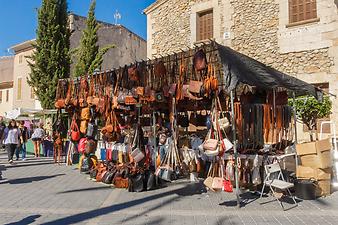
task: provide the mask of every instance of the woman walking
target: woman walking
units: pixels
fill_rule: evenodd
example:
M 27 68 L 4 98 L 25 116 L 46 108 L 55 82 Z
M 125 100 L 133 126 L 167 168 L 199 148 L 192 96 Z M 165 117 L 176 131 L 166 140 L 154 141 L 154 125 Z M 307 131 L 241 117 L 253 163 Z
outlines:
M 18 123 L 18 126 L 20 130 L 20 137 L 19 141 L 20 143 L 17 148 L 16 153 L 17 160 L 19 159 L 19 155 L 21 152 L 22 156 L 22 160 L 25 161 L 26 159 L 26 145 L 28 137 L 28 134 L 27 127 L 24 126 L 24 121 L 20 121 L 20 123 Z
M 19 144 L 20 130 L 17 126 L 15 120 L 11 120 L 11 121 L 8 126 L 5 130 L 5 149 L 7 150 L 8 156 L 8 161 L 11 165 L 13 162 L 13 157 L 16 149 Z
M 32 135 L 32 140 L 34 145 L 34 149 L 35 157 L 40 157 L 40 148 L 41 142 L 43 139 L 45 135 L 45 133 L 43 129 L 43 124 L 41 123 L 39 127 L 35 129 Z

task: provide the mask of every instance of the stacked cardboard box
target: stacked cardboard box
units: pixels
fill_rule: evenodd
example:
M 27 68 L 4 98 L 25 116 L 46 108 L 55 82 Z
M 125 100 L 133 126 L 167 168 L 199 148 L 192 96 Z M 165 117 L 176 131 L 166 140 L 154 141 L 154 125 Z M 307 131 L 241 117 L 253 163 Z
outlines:
M 302 179 L 313 179 L 317 181 L 317 191 L 316 189 L 317 196 L 325 196 L 330 194 L 331 190 L 331 173 L 332 169 L 331 148 L 331 144 L 329 138 L 324 140 L 309 143 L 297 144 L 296 148 L 298 156 L 300 156 L 301 166 L 298 166 L 296 172 L 297 178 Z

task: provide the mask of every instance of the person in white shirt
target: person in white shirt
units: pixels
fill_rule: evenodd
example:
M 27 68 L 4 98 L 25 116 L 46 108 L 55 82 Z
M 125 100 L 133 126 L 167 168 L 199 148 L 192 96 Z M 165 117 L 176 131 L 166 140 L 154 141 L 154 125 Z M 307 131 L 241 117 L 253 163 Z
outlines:
M 35 129 L 31 137 L 34 145 L 34 149 L 35 157 L 40 157 L 40 148 L 41 142 L 43 139 L 45 135 L 45 131 L 43 129 L 43 124 L 41 123 L 39 127 Z
M 8 126 L 5 130 L 5 140 L 4 138 L 5 149 L 7 150 L 8 156 L 8 161 L 11 165 L 13 162 L 13 157 L 16 149 L 19 144 L 20 130 L 17 126 L 15 120 L 11 120 L 11 121 Z

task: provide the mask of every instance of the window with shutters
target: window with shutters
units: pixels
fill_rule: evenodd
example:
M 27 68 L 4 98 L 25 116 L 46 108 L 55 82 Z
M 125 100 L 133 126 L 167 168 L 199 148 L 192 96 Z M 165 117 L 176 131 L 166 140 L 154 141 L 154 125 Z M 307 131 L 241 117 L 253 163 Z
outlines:
M 205 40 L 213 38 L 213 10 L 210 10 L 198 13 L 197 14 L 197 28 L 196 33 L 197 35 L 196 40 L 198 41 Z
M 289 22 L 292 23 L 297 23 L 299 22 L 312 20 L 317 18 L 317 9 L 316 0 L 289 0 Z
M 9 102 L 9 90 L 6 90 L 6 102 Z

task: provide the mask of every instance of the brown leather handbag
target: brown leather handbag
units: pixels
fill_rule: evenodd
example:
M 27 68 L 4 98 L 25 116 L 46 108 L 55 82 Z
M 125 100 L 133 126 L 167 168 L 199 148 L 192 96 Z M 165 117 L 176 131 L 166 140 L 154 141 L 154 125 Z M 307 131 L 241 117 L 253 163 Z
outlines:
M 90 120 L 90 108 L 88 107 L 84 108 L 82 108 L 81 111 L 81 120 Z
M 194 68 L 198 71 L 200 71 L 206 69 L 207 65 L 207 61 L 205 52 L 201 49 L 197 51 L 194 56 L 193 60 Z
M 71 137 L 72 141 L 79 141 L 80 139 L 80 131 L 76 121 L 75 117 L 73 117 L 71 125 Z
M 66 80 L 59 80 L 58 83 L 56 96 L 56 100 L 55 104 L 54 104 L 57 109 L 65 108 L 66 104 L 65 105 L 66 94 L 68 90 L 68 81 Z
M 81 120 L 80 125 L 80 131 L 82 134 L 86 134 L 87 132 L 88 125 L 88 121 L 86 120 Z
M 164 62 L 162 60 L 158 61 L 156 64 L 155 62 L 154 71 L 155 76 L 161 78 L 165 77 L 167 70 L 166 72 L 166 68 Z
M 128 69 L 128 75 L 130 80 L 133 81 L 139 81 L 140 77 L 137 65 L 134 65 L 129 68 Z

